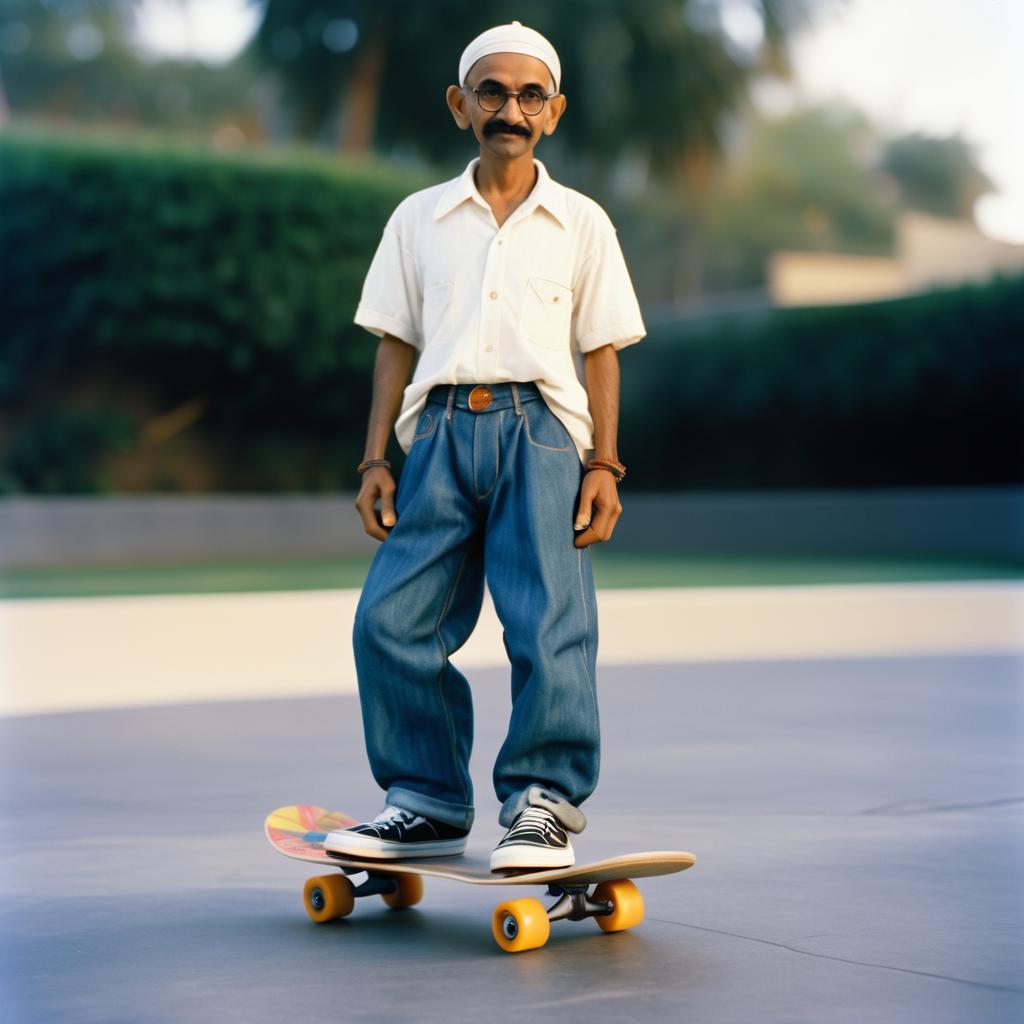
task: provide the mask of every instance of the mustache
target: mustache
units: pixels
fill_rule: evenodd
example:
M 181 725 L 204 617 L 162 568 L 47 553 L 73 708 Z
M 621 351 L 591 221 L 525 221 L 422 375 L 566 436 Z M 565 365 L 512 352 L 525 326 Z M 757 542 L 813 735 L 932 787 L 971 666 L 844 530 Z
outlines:
M 487 123 L 484 128 L 484 135 L 490 135 L 500 131 L 505 131 L 520 135 L 527 137 L 531 137 L 532 133 L 525 126 L 519 125 L 510 125 L 503 121 L 497 119 Z

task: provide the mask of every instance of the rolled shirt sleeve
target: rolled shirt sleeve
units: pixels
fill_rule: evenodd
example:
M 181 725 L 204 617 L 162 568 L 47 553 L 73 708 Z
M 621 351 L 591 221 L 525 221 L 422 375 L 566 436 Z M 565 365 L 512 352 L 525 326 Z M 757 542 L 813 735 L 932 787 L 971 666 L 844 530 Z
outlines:
M 619 350 L 642 339 L 647 333 L 614 225 L 604 216 L 604 222 L 580 271 L 574 291 L 575 340 L 579 350 L 585 353 L 608 344 Z
M 387 332 L 421 351 L 423 347 L 422 322 L 422 294 L 413 254 L 403 244 L 396 225 L 396 215 L 392 215 L 383 231 L 381 239 L 366 276 L 353 322 L 381 338 Z

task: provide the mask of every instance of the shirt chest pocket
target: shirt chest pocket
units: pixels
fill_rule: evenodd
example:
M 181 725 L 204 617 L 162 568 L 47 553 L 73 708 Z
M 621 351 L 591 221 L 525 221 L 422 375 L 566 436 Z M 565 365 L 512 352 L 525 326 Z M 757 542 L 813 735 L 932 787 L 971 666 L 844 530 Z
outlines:
M 573 294 L 571 288 L 547 278 L 532 277 L 527 280 L 520 318 L 521 331 L 528 341 L 540 348 L 564 351 L 569 349 Z

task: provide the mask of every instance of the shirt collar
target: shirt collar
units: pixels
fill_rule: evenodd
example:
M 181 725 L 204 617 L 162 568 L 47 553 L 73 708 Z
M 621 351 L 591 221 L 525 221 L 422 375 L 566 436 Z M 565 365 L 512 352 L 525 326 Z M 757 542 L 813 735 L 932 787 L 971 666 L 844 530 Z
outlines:
M 542 162 L 534 158 L 538 176 L 533 189 L 513 215 L 527 216 L 536 206 L 543 206 L 566 230 L 569 225 L 564 192 L 550 176 Z M 467 200 L 471 200 L 490 213 L 490 207 L 480 194 L 473 177 L 481 158 L 475 157 L 469 163 L 460 177 L 452 180 L 443 191 L 434 209 L 434 220 L 440 219 Z

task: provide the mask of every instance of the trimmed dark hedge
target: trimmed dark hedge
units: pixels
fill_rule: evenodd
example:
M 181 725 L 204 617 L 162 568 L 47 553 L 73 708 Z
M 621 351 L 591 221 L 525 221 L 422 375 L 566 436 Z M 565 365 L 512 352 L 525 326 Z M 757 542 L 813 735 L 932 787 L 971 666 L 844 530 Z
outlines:
M 146 416 L 191 404 L 202 412 L 184 432 L 214 456 L 216 490 L 352 490 L 365 439 L 375 339 L 351 323 L 361 284 L 385 220 L 402 196 L 431 182 L 384 167 L 299 154 L 221 155 L 164 143 L 49 137 L 7 129 L 0 144 L 0 492 L 77 493 L 115 489 L 119 480 L 107 472 L 112 455 L 141 451 Z M 738 314 L 658 328 L 623 356 L 620 456 L 629 468 L 628 487 L 651 490 L 1020 483 L 1024 477 L 1024 278 L 866 306 Z M 86 381 L 101 381 L 86 401 L 78 394 Z M 172 474 L 165 488 L 183 486 Z M 402 462 L 392 435 L 391 456 Z M 139 416 L 140 393 L 149 412 Z
M 76 380 L 101 371 L 144 385 L 152 402 L 166 409 L 200 394 L 207 408 L 196 427 L 219 448 L 229 489 L 274 488 L 283 463 L 338 464 L 321 481 L 350 483 L 353 454 L 361 457 L 375 339 L 351 323 L 361 284 L 386 219 L 402 196 L 431 182 L 381 166 L 287 153 L 228 156 L 155 140 L 121 141 L 83 136 L 52 137 L 23 132 L 0 133 L 0 325 L 0 395 L 9 441 L 0 486 L 9 491 L 34 490 L 45 476 L 48 489 L 82 489 L 82 440 L 69 436 L 63 461 L 48 420 L 51 408 Z M 24 430 L 48 433 L 49 472 L 12 453 L 40 447 L 17 437 Z M 78 418 L 90 437 L 109 434 Z M 309 449 L 289 458 L 288 448 Z
M 657 328 L 632 352 L 623 352 L 623 399 L 620 453 L 636 488 L 711 488 L 715 489 L 1003 484 L 1024 482 L 1024 277 L 866 305 L 779 310 L 726 316 Z

